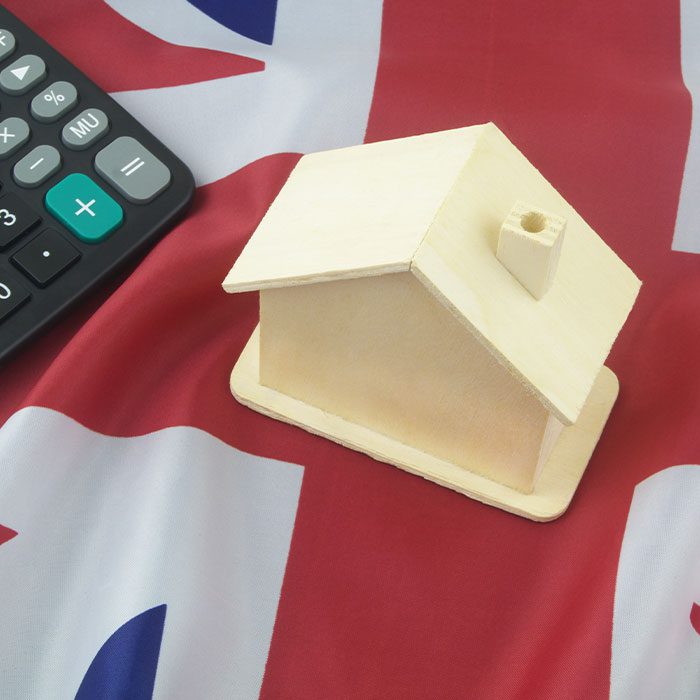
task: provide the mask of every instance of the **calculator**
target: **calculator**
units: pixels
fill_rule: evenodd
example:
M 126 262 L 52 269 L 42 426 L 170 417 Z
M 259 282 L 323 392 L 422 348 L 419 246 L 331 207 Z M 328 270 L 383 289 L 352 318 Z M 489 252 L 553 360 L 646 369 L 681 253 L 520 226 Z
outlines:
M 114 100 L 5 8 L 0 7 L 0 362 L 21 347 L 127 261 L 142 252 L 169 229 L 185 212 L 194 192 L 194 179 L 186 166 Z

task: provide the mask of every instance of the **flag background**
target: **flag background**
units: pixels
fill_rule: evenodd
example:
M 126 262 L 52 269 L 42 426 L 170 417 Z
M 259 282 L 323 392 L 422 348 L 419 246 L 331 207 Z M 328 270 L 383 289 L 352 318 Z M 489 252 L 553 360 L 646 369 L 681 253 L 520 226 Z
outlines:
M 155 2 L 70 0 L 4 3 L 130 109 L 192 167 L 199 185 L 190 216 L 150 252 L 0 371 L 0 468 L 2 472 L 0 570 L 6 606 L 33 611 L 1 626 L 2 676 L 10 697 L 69 698 L 105 683 L 116 697 L 195 697 L 301 698 L 688 698 L 700 696 L 700 567 L 697 555 L 700 441 L 700 256 L 700 198 L 692 186 L 698 165 L 692 117 L 700 18 L 691 1 L 562 3 L 551 1 L 379 1 Z M 221 281 L 302 152 L 494 120 L 645 283 L 607 363 L 620 379 L 621 395 L 568 513 L 546 526 L 510 516 L 237 405 L 228 392 L 228 374 L 257 321 L 257 296 L 223 294 Z M 119 626 L 160 605 L 147 624 L 163 627 L 159 655 L 134 643 L 119 655 L 128 672 L 88 678 L 91 661 Z M 287 515 L 259 568 L 256 522 L 277 505 Z M 265 489 L 232 483 L 221 462 L 236 472 L 261 457 L 270 476 Z M 129 441 L 155 433 L 153 459 L 101 446 L 102 435 Z M 238 488 L 249 508 L 206 512 L 207 499 Z M 129 692 L 138 662 L 150 653 L 156 678 Z M 164 578 L 162 555 L 173 547 L 182 558 L 181 577 Z M 193 485 L 170 500 L 161 494 L 185 472 Z M 263 597 L 257 571 L 278 571 L 280 580 Z M 252 648 L 264 654 L 258 674 L 243 682 L 243 670 L 257 667 Z M 61 548 L 41 546 L 42 533 L 63 535 Z M 202 527 L 182 530 L 194 507 Z M 171 448 L 169 428 L 190 432 Z M 246 611 L 250 625 L 237 626 L 234 608 Z M 83 609 L 66 604 L 80 593 Z M 200 585 L 212 570 L 213 589 Z M 176 615 L 184 606 L 203 614 Z M 196 455 L 183 466 L 179 454 Z

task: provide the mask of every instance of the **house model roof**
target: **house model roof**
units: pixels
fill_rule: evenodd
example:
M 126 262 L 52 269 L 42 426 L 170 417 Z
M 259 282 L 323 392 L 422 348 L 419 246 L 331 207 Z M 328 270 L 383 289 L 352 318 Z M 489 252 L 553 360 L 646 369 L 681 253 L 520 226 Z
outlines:
M 225 291 L 236 292 L 411 271 L 483 344 L 504 365 L 564 424 L 575 423 L 608 353 L 637 296 L 641 282 L 493 123 L 306 155 L 299 162 L 223 283 Z M 556 277 L 549 291 L 539 300 L 534 298 L 496 258 L 499 229 L 517 199 L 529 202 L 568 220 Z

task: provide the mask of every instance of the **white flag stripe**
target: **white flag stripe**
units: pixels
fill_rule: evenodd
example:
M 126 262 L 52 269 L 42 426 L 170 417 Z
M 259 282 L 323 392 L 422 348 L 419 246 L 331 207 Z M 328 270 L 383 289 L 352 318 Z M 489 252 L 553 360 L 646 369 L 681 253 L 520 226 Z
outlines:
M 112 96 L 136 116 L 191 167 L 198 185 L 215 181 L 263 157 L 276 153 L 295 152 L 303 153 L 357 144 L 363 142 L 372 99 L 378 63 L 382 12 L 382 0 L 348 3 L 341 0 L 278 0 L 273 46 L 244 40 L 245 55 L 265 58 L 264 71 L 186 85 L 116 93 Z M 168 2 L 167 7 L 138 0 L 108 0 L 115 10 L 167 41 L 179 44 L 235 49 L 244 38 L 218 24 L 183 0 Z M 165 11 L 169 22 L 157 21 Z M 231 38 L 227 44 L 224 32 Z
M 616 700 L 700 699 L 700 636 L 692 626 L 690 615 L 694 603 L 700 602 L 700 466 L 677 466 L 653 475 L 636 487 L 631 505 L 619 561 L 614 604 L 611 673 L 611 699 Z
M 178 700 L 257 697 L 261 685 L 291 537 L 303 471 L 299 466 L 247 455 L 192 427 L 175 427 L 131 439 L 103 436 L 52 410 L 30 406 L 14 415 L 0 430 L 0 522 L 19 534 L 0 548 L 0 621 L 0 673 L 3 697 L 48 700 L 73 697 L 98 649 L 119 626 L 145 610 L 166 603 L 167 613 L 155 688 L 154 698 Z
M 693 102 L 690 137 L 682 184 L 672 248 L 678 251 L 700 253 L 700 40 L 700 3 L 696 0 L 681 0 L 681 62 L 684 81 Z

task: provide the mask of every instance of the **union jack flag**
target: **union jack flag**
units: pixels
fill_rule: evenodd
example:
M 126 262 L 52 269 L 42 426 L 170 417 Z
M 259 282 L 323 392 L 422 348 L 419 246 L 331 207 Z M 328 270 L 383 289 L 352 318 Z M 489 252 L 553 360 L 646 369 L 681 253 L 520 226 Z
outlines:
M 700 7 L 694 0 L 630 2 L 348 0 L 37 0 L 4 4 L 124 105 L 190 166 L 199 185 L 190 215 L 141 260 L 0 370 L 0 699 L 279 699 L 700 698 L 700 371 L 700 121 L 691 104 L 700 94 Z M 544 526 L 493 509 L 241 406 L 228 392 L 228 375 L 258 320 L 255 294 L 226 296 L 219 285 L 302 153 L 486 122 L 494 120 L 646 284 L 608 362 L 622 384 L 620 396 L 568 513 Z

